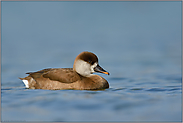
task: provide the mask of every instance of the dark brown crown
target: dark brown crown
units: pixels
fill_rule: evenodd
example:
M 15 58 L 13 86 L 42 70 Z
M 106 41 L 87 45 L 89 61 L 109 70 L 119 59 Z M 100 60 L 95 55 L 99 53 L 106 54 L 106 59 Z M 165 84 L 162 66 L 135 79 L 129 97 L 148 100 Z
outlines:
M 98 60 L 97 56 L 93 53 L 85 51 L 85 52 L 80 53 L 78 56 L 79 59 L 80 57 L 80 59 L 85 61 L 93 65 L 95 62 L 98 62 Z

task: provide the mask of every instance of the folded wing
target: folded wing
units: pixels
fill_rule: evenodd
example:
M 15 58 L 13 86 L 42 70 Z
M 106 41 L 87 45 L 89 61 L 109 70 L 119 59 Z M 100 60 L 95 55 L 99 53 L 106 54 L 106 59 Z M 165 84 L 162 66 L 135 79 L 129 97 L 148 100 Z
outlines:
M 72 68 L 47 68 L 49 69 L 45 69 L 35 72 L 30 72 L 25 74 L 29 74 L 29 76 L 31 76 L 35 81 L 38 78 L 42 77 L 45 78 L 49 78 L 50 80 L 57 81 L 64 83 L 72 83 L 78 81 L 76 80 L 80 80 L 80 76 L 74 71 L 73 70 Z

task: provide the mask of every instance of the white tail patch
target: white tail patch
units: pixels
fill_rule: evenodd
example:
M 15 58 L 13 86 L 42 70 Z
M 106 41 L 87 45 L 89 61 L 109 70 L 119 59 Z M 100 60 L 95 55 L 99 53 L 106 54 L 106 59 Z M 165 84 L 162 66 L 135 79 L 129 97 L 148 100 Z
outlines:
M 27 88 L 29 88 L 29 85 L 28 80 L 22 80 L 26 87 Z

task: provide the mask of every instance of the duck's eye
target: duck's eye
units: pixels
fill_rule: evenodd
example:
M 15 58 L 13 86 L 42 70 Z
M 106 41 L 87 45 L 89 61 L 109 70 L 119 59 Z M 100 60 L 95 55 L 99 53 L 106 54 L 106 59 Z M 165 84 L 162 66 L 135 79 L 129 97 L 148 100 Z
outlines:
M 94 63 L 94 61 L 93 63 L 90 59 L 88 62 L 93 65 Z

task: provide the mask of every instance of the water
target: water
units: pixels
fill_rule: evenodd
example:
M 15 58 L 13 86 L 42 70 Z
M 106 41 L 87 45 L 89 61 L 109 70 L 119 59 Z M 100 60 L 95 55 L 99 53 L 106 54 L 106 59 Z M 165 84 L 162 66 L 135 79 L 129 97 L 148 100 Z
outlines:
M 2 1 L 2 33 L 1 88 L 1 121 L 170 121 L 174 122 L 178 121 L 182 121 L 182 101 L 181 103 L 182 91 L 181 60 L 181 2 L 6 2 Z M 107 79 L 110 85 L 109 89 L 97 91 L 75 90 L 36 90 L 26 89 L 21 81 L 17 77 L 24 77 L 26 72 L 36 71 L 44 68 L 55 67 L 72 67 L 75 57 L 81 52 L 86 50 L 93 52 L 99 57 L 99 64 L 105 69 L 110 72 L 109 76 L 101 74 L 97 74 Z

